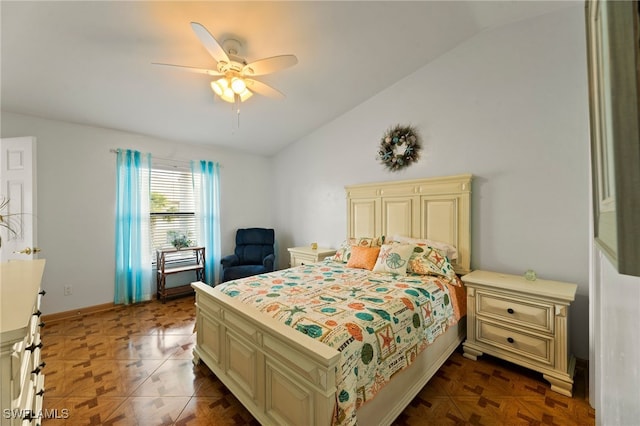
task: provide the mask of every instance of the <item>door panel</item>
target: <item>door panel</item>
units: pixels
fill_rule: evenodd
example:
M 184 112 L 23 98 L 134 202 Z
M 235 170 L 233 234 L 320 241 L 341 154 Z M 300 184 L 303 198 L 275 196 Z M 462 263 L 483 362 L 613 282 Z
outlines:
M 443 242 L 458 246 L 458 236 L 456 232 L 458 228 L 456 225 L 458 220 L 456 212 L 458 211 L 457 202 L 457 198 L 441 197 L 422 197 L 422 205 L 421 232 L 420 237 Z
M 376 228 L 376 225 L 380 223 L 379 218 L 380 201 L 377 197 L 370 199 L 364 199 L 352 200 L 349 206 L 351 210 L 349 216 L 352 221 L 349 225 L 349 237 L 365 237 L 374 238 L 380 234 L 380 230 Z
M 414 236 L 414 231 L 417 227 L 418 220 L 416 212 L 418 200 L 418 197 L 389 197 L 383 199 L 382 214 L 382 226 L 383 228 L 381 233 L 389 238 L 395 235 L 410 237 Z
M 32 137 L 21 137 L 17 138 L 0 138 L 0 197 L 10 200 L 7 207 L 0 215 L 12 215 L 9 220 L 17 234 L 9 233 L 6 228 L 0 226 L 0 236 L 2 240 L 2 246 L 0 250 L 0 261 L 33 259 L 37 257 L 37 252 L 33 251 L 37 243 L 36 231 L 36 139 Z

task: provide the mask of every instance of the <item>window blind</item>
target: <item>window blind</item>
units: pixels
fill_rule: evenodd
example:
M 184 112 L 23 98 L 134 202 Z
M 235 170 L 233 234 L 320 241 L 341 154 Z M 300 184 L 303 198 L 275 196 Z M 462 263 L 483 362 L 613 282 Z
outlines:
M 161 168 L 156 167 L 151 170 L 150 197 L 151 242 L 154 262 L 156 250 L 167 248 L 171 248 L 172 235 L 184 235 L 190 241 L 192 246 L 197 245 L 196 231 L 195 210 L 192 176 L 191 171 L 186 168 L 173 167 Z M 186 249 L 182 256 L 185 260 L 193 257 L 192 251 Z

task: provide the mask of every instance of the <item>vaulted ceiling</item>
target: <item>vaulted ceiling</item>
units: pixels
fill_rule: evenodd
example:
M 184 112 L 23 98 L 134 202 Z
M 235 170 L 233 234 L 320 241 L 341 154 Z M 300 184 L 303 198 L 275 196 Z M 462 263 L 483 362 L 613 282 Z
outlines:
M 213 144 L 266 155 L 270 155 L 358 105 L 481 31 L 566 7 L 570 3 L 559 1 L 388 1 L 186 2 L 54 1 L 32 2 L 3 0 L 0 4 L 1 24 L 1 110 L 142 134 L 165 139 L 200 144 Z M 218 41 L 234 37 L 242 42 L 241 55 L 249 61 L 282 54 L 295 54 L 299 62 L 296 66 L 260 78 L 287 95 L 282 101 L 255 95 L 241 105 L 239 118 L 232 105 L 215 98 L 210 88 L 211 76 L 151 65 L 156 62 L 214 69 L 215 63 L 189 26 L 192 21 L 202 23 Z

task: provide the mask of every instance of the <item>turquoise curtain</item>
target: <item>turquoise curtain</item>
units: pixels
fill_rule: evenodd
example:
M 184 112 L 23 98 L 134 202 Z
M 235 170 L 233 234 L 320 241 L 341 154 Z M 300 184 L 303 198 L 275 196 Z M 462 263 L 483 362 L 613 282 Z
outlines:
M 198 237 L 198 244 L 205 247 L 205 279 L 206 283 L 213 286 L 219 281 L 217 265 L 220 261 L 220 192 L 219 185 L 220 177 L 219 164 L 209 161 L 191 161 L 196 209 L 196 218 Z
M 114 304 L 127 304 L 150 300 L 152 295 L 151 286 L 152 265 L 150 249 L 150 219 L 149 200 L 150 168 L 151 158 L 150 154 L 142 154 L 138 151 L 126 150 L 117 150 L 116 177 L 116 207 L 115 258 L 116 262 L 115 273 L 115 289 Z

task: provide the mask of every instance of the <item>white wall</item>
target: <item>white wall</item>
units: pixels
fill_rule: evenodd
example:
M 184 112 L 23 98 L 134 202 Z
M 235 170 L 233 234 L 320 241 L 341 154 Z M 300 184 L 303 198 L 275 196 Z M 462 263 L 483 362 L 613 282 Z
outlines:
M 114 294 L 114 273 L 115 154 L 108 152 L 114 148 L 136 149 L 160 157 L 186 160 L 203 159 L 221 162 L 221 210 L 222 254 L 231 254 L 235 245 L 235 230 L 240 227 L 255 226 L 273 227 L 273 221 L 269 210 L 270 202 L 271 162 L 266 158 L 219 148 L 181 144 L 123 132 L 44 119 L 2 111 L 1 137 L 32 136 L 37 137 L 38 243 L 43 250 L 42 257 L 48 259 L 42 285 L 48 296 L 43 299 L 43 313 L 48 314 L 112 302 Z M 72 296 L 64 296 L 63 287 L 72 284 L 73 292 Z
M 468 173 L 475 175 L 472 198 L 472 267 L 520 274 L 531 267 L 543 278 L 573 282 L 579 285 L 577 300 L 572 306 L 571 337 L 574 353 L 581 358 L 588 358 L 588 181 L 588 106 L 583 5 L 578 3 L 568 9 L 480 34 L 279 153 L 274 159 L 276 198 L 276 224 L 280 237 L 281 267 L 286 264 L 286 247 L 316 242 L 335 248 L 346 236 L 346 208 L 344 186 L 350 184 Z M 389 173 L 375 160 L 380 137 L 388 127 L 398 123 L 416 125 L 423 137 L 423 152 L 420 161 L 402 172 Z
M 288 260 L 286 247 L 317 241 L 323 245 L 337 246 L 346 234 L 344 185 L 471 172 L 476 176 L 473 191 L 473 267 L 518 273 L 533 267 L 540 276 L 576 282 L 580 287 L 572 311 L 571 335 L 575 354 L 587 359 L 587 312 L 589 256 L 588 147 L 586 68 L 582 3 L 568 10 L 487 32 L 468 42 L 278 154 L 273 161 L 220 149 L 185 145 L 130 134 L 2 112 L 2 137 L 33 135 L 38 138 L 39 239 L 48 262 L 43 284 L 48 291 L 44 308 L 50 313 L 110 302 L 113 297 L 113 260 L 114 158 L 107 150 L 118 147 L 140 149 L 163 157 L 206 158 L 222 162 L 223 253 L 232 251 L 235 228 L 245 226 L 276 226 L 281 266 Z M 640 278 L 618 275 L 606 258 L 596 250 L 592 288 L 592 345 L 590 391 L 599 425 L 635 424 L 640 416 L 640 332 L 637 323 L 640 312 Z M 379 138 L 386 128 L 399 122 L 417 125 L 425 139 L 422 160 L 404 171 L 395 174 L 384 171 L 375 158 Z M 63 284 L 73 284 L 74 296 L 63 297 Z M 272 173 L 274 186 L 267 184 Z
M 594 263 L 594 287 L 593 314 L 594 340 L 592 344 L 596 361 L 594 365 L 590 365 L 590 393 L 592 405 L 596 408 L 597 425 L 637 425 L 640 418 L 640 328 L 637 321 L 640 316 L 640 278 L 617 274 L 611 262 L 596 248 Z

